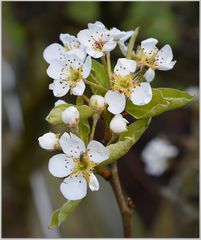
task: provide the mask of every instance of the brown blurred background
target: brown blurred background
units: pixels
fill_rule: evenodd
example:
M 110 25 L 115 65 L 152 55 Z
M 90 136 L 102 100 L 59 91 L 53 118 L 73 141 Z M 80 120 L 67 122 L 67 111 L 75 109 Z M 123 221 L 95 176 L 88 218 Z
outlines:
M 199 2 L 32 2 L 3 2 L 2 3 L 2 56 L 3 136 L 3 160 L 2 233 L 4 237 L 122 237 L 121 219 L 111 188 L 107 182 L 100 178 L 101 190 L 95 193 L 90 192 L 77 209 L 58 230 L 51 230 L 47 228 L 51 212 L 62 205 L 65 201 L 58 189 L 60 181 L 49 175 L 47 168 L 48 160 L 52 154 L 39 149 L 37 137 L 50 130 L 58 133 L 61 128 L 52 127 L 44 119 L 57 100 L 48 89 L 48 84 L 52 81 L 46 74 L 47 65 L 43 59 L 42 54 L 45 47 L 54 42 L 59 42 L 59 33 L 65 33 L 76 34 L 82 29 L 86 28 L 89 22 L 101 21 L 109 28 L 114 26 L 123 30 L 130 30 L 140 26 L 140 32 L 137 42 L 152 37 L 159 39 L 159 48 L 167 43 L 171 45 L 177 62 L 173 70 L 166 72 L 158 71 L 152 86 L 157 87 L 171 87 L 183 90 L 191 86 L 199 87 Z M 199 128 L 198 98 L 190 105 L 181 109 L 165 113 L 153 119 L 151 124 L 147 131 L 140 140 L 126 156 L 118 162 L 121 181 L 124 189 L 128 196 L 132 197 L 135 204 L 133 222 L 133 237 L 199 237 L 199 140 L 198 136 Z M 145 172 L 142 160 L 141 153 L 147 142 L 157 136 L 164 136 L 179 149 L 179 154 L 175 159 L 171 159 L 171 163 L 164 173 L 159 176 L 152 176 Z M 119 48 L 112 52 L 113 66 L 120 55 Z M 69 101 L 73 101 L 67 96 L 62 99 Z

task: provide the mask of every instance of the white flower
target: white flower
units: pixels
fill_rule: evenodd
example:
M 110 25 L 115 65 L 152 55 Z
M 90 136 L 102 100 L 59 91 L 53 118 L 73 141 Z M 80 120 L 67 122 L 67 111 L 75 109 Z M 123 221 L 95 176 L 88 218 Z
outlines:
M 62 104 L 66 104 L 66 102 L 62 100 L 57 100 L 54 105 L 54 106 L 58 106 Z
M 121 114 L 116 114 L 118 115 L 115 115 L 112 119 L 110 123 L 110 129 L 113 133 L 118 134 L 122 133 L 123 132 L 127 131 L 127 125 L 129 122 L 124 118 L 123 117 Z
M 149 38 L 141 42 L 141 48 L 137 51 L 136 56 L 136 57 L 140 59 L 138 64 L 143 65 L 149 67 L 149 68 L 144 75 L 144 78 L 149 82 L 150 82 L 154 79 L 155 75 L 155 70 L 163 70 L 161 71 L 171 70 L 174 66 L 176 62 L 177 61 L 172 61 L 173 57 L 172 50 L 170 46 L 166 45 L 160 50 L 155 46 L 158 42 L 158 40 L 153 38 Z
M 43 55 L 44 59 L 49 63 L 53 60 L 56 59 L 61 60 L 65 60 L 67 56 L 72 54 L 77 55 L 80 59 L 84 59 L 86 56 L 86 52 L 85 54 L 84 48 L 80 43 L 77 38 L 71 35 L 67 34 L 60 34 L 60 39 L 62 42 L 64 46 L 61 45 L 57 43 L 54 43 L 50 45 L 44 50 Z
M 92 95 L 90 99 L 90 100 L 89 104 L 91 108 L 95 111 L 100 112 L 104 110 L 105 110 L 106 105 L 105 98 L 101 96 L 97 95 Z
M 76 107 L 72 106 L 71 106 L 67 108 L 62 112 L 62 119 L 65 124 L 67 124 L 68 127 L 72 128 L 76 126 L 79 122 L 79 118 L 80 116 L 79 112 Z
M 99 22 L 95 22 L 94 24 L 88 24 L 88 29 L 81 30 L 78 34 L 77 37 L 78 39 L 85 48 L 86 46 L 86 52 L 91 56 L 95 58 L 99 58 L 103 56 L 106 52 L 109 52 L 113 50 L 116 46 L 116 42 L 114 41 L 114 37 L 110 35 L 109 31 L 107 30 L 103 24 Z
M 110 30 L 109 31 L 110 35 L 114 38 L 114 40 L 118 42 L 118 43 L 122 43 L 128 40 L 134 33 L 134 31 L 133 30 L 129 31 L 121 31 L 118 29 L 114 27 Z
M 39 144 L 41 148 L 48 150 L 54 150 L 58 148 L 59 144 L 59 140 L 56 134 L 55 134 L 51 132 L 50 132 L 48 133 L 47 133 L 38 138 Z
M 142 152 L 142 158 L 145 164 L 145 171 L 151 175 L 159 176 L 164 172 L 165 172 L 168 167 L 168 160 L 177 156 L 178 154 L 178 149 L 167 140 L 159 137 L 155 137 L 157 138 L 152 139 L 145 147 Z
M 91 58 L 92 57 L 88 56 L 85 61 L 80 59 L 75 55 L 70 55 L 66 57 L 66 60 L 62 61 L 56 60 L 56 59 L 52 61 L 51 62 L 47 70 L 47 72 L 48 76 L 54 79 L 54 82 L 49 85 L 49 89 L 53 90 L 53 94 L 57 97 L 61 97 L 68 93 L 69 89 L 71 90 L 71 94 L 79 96 L 83 95 L 83 93 L 85 89 L 85 84 L 83 80 L 84 80 L 89 76 L 91 69 Z
M 93 173 L 94 168 L 102 162 L 109 158 L 109 152 L 105 146 L 98 142 L 93 140 L 89 142 L 88 146 L 86 148 L 83 141 L 79 138 L 73 134 L 64 133 L 60 139 L 60 144 L 64 154 L 58 154 L 52 157 L 49 161 L 49 165 L 48 167 L 51 174 L 56 177 L 63 178 L 65 177 L 60 187 L 60 189 L 65 198 L 69 200 L 76 200 L 81 199 L 85 197 L 87 193 L 87 182 L 91 191 L 96 191 L 99 189 L 99 185 L 98 181 L 96 177 Z
M 109 111 L 114 114 L 118 114 L 124 111 L 126 103 L 126 98 L 129 98 L 132 102 L 133 104 L 138 105 L 144 105 L 150 102 L 152 98 L 152 90 L 150 84 L 146 82 L 139 83 L 133 79 L 132 74 L 136 69 L 136 63 L 135 61 L 124 58 L 119 58 L 121 59 L 118 59 L 117 63 L 114 69 L 112 90 L 110 90 L 106 93 L 105 98 L 107 104 L 109 105 L 108 110 Z

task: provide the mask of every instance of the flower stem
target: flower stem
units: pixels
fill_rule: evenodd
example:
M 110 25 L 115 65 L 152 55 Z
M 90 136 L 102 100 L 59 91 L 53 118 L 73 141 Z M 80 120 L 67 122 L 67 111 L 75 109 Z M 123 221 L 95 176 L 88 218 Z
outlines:
M 90 100 L 86 95 L 83 95 L 83 98 L 88 104 Z
M 103 87 L 94 83 L 89 81 L 85 79 L 84 82 L 92 87 L 93 87 L 99 90 L 100 91 L 102 92 L 100 93 L 104 93 L 102 94 L 106 93 L 107 90 Z
M 106 68 L 107 64 L 106 61 L 105 56 L 102 56 L 101 59 L 102 63 Z
M 112 78 L 111 63 L 110 56 L 110 52 L 107 52 L 106 55 L 107 63 L 108 77 L 109 75 L 110 86 L 112 86 Z
M 100 114 L 99 113 L 95 113 L 93 116 L 93 121 L 90 137 L 90 141 L 94 139 L 94 136 L 97 123 L 100 117 Z
M 123 224 L 124 236 L 126 238 L 130 238 L 132 233 L 131 228 L 131 222 L 133 210 L 133 206 L 131 202 L 127 201 L 131 199 L 125 199 L 121 186 L 118 173 L 117 165 L 115 162 L 112 166 L 112 175 L 110 181 L 111 184 L 115 194 L 116 198 L 121 214 Z

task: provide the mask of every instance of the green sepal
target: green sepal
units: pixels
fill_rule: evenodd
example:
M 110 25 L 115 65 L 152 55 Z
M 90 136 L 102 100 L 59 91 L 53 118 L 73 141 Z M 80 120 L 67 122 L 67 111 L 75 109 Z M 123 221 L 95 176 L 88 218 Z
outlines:
M 183 91 L 175 89 L 167 88 L 152 88 L 153 96 L 151 102 L 145 105 L 141 106 L 134 105 L 130 100 L 127 101 L 126 110 L 127 112 L 135 118 L 138 119 L 156 116 L 166 111 L 172 110 L 181 107 L 185 106 L 193 100 L 193 96 Z
M 73 104 L 60 104 L 52 109 L 46 118 L 47 121 L 51 124 L 55 125 L 59 124 L 63 124 L 63 122 L 61 116 L 62 112 L 67 108 L 71 106 L 73 106 Z M 82 106 L 76 106 L 80 114 L 80 121 L 84 119 L 86 119 L 92 116 L 93 115 L 93 111 L 89 106 L 85 105 L 80 105 Z
M 69 201 L 65 203 L 62 207 L 56 210 L 52 213 L 51 220 L 49 225 L 48 228 L 50 228 L 50 229 L 59 227 L 63 221 L 67 219 L 67 218 L 70 214 L 70 213 L 74 211 L 76 207 L 80 204 L 81 200 L 76 200 L 74 201 Z

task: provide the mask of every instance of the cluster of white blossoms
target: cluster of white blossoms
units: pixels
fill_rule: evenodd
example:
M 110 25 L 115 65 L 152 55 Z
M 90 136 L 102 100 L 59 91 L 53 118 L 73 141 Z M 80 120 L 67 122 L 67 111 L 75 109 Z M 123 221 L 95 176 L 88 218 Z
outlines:
M 50 45 L 45 49 L 43 54 L 44 58 L 49 65 L 47 69 L 48 76 L 54 80 L 49 85 L 49 89 L 52 90 L 55 97 L 62 97 L 69 93 L 76 96 L 82 96 L 94 113 L 97 122 L 103 112 L 109 111 L 111 116 L 108 126 L 112 135 L 117 137 L 122 133 L 127 131 L 128 120 L 121 115 L 125 110 L 127 101 L 131 101 L 135 105 L 140 106 L 148 104 L 152 99 L 152 89 L 149 83 L 155 78 L 155 70 L 171 70 L 176 62 L 172 61 L 173 57 L 171 47 L 167 44 L 160 50 L 155 46 L 158 42 L 156 39 L 150 38 L 141 42 L 136 51 L 133 50 L 128 60 L 127 56 L 129 39 L 135 36 L 136 31 L 122 31 L 114 27 L 110 29 L 106 28 L 103 23 L 97 21 L 94 23 L 89 23 L 88 28 L 80 31 L 76 37 L 68 34 L 60 34 L 60 39 L 63 44 L 54 43 Z M 99 190 L 99 185 L 97 179 L 93 173 L 97 165 L 109 158 L 109 153 L 106 147 L 102 143 L 95 141 L 91 135 L 87 147 L 79 137 L 79 124 L 81 120 L 79 109 L 76 105 L 71 105 L 62 110 L 61 116 L 61 120 L 67 127 L 68 133 L 64 132 L 62 136 L 49 132 L 38 138 L 41 147 L 47 150 L 57 150 L 62 149 L 64 153 L 53 156 L 49 161 L 49 170 L 51 174 L 57 177 L 64 178 L 60 188 L 65 198 L 72 200 L 81 199 L 86 195 L 87 189 L 87 183 L 92 191 Z M 98 59 L 102 60 L 103 66 L 108 73 L 108 88 L 103 87 L 97 80 L 95 75 L 93 75 L 92 58 Z M 116 64 L 112 70 L 110 59 L 110 53 L 118 45 L 125 57 L 118 59 Z M 88 97 L 85 95 L 86 83 L 93 87 L 101 88 L 102 92 Z M 55 103 L 55 107 L 64 106 L 67 102 L 59 100 Z M 90 134 L 94 133 L 94 128 Z M 92 83 L 92 79 L 96 79 Z
M 145 171 L 149 174 L 155 176 L 159 176 L 164 173 L 167 169 L 169 164 L 169 160 L 176 157 L 177 156 L 179 151 L 177 147 L 173 145 L 166 139 L 160 137 L 156 137 L 146 144 L 146 145 L 142 152 L 142 159 L 145 164 Z

